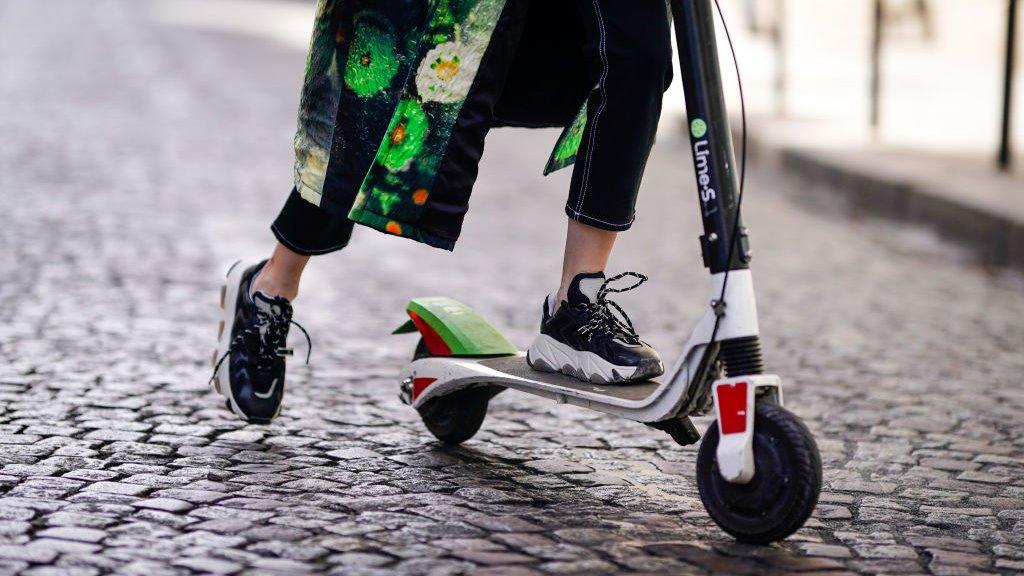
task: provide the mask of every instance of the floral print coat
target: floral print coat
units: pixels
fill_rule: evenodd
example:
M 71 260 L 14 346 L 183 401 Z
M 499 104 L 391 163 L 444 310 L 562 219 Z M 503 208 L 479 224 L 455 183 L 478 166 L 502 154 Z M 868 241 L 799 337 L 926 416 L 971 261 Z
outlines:
M 459 236 L 487 130 L 492 126 L 564 126 L 544 173 L 572 164 L 585 126 L 586 100 L 594 85 L 592 71 L 583 60 L 584 31 L 572 1 L 547 3 L 524 0 L 319 0 L 301 102 L 296 140 L 295 186 L 302 198 L 327 210 L 344 211 L 352 221 L 451 251 Z

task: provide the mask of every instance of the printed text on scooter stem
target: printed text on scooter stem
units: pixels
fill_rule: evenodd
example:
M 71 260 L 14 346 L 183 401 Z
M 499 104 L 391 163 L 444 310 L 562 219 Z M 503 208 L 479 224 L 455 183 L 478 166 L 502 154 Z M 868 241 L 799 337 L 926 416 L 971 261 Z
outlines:
M 718 210 L 717 203 L 712 202 L 716 197 L 716 191 L 711 187 L 712 179 L 709 158 L 710 153 L 708 140 L 704 139 L 698 141 L 693 144 L 698 181 L 700 189 L 699 193 L 703 216 L 707 217 Z

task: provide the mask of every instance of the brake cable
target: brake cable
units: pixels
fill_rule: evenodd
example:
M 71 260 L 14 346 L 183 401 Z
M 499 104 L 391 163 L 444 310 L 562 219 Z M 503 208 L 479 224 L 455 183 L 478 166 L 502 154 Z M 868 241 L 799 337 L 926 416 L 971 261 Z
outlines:
M 724 273 L 721 291 L 718 300 L 711 303 L 715 311 L 716 319 L 708 345 L 715 343 L 721 320 L 725 313 L 725 296 L 741 218 L 741 209 L 744 192 L 745 183 L 747 144 L 747 126 L 745 102 L 742 81 L 735 49 L 728 26 L 718 0 L 713 0 L 725 33 L 734 65 L 735 75 L 739 93 L 741 117 L 741 139 L 739 169 L 739 189 L 736 205 L 736 212 L 729 241 L 727 256 L 727 267 Z

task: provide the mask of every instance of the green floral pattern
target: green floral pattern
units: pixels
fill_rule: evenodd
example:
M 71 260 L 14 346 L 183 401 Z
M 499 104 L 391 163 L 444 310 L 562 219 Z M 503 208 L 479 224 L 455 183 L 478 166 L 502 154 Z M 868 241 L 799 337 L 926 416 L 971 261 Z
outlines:
M 319 0 L 296 136 L 295 187 L 304 199 L 320 206 L 326 197 L 350 209 L 348 216 L 352 221 L 450 250 L 455 239 L 438 237 L 419 227 L 422 212 L 431 205 L 434 185 L 453 131 L 507 0 L 395 0 L 383 3 L 354 3 L 349 0 Z M 585 112 L 564 131 L 544 173 L 573 163 L 586 122 Z M 323 193 L 329 173 L 332 184 L 327 196 Z M 355 191 L 353 176 L 362 180 Z
M 399 103 L 378 154 L 379 161 L 390 170 L 396 172 L 406 170 L 410 165 L 412 161 L 422 150 L 428 129 L 428 119 L 420 103 L 414 99 L 404 99 Z
M 583 106 L 569 126 L 565 129 L 557 142 L 544 171 L 545 175 L 574 163 L 577 154 L 584 134 L 587 122 L 587 116 L 586 101 Z
M 373 96 L 388 87 L 399 67 L 394 37 L 373 24 L 360 22 L 357 26 L 354 38 L 350 46 L 344 76 L 346 85 L 360 97 Z
M 379 229 L 385 232 L 413 238 L 439 247 L 451 249 L 455 241 L 431 236 L 410 223 L 417 222 L 424 207 L 455 124 L 498 20 L 505 0 L 439 0 L 427 23 L 405 94 L 395 110 L 388 128 L 349 215 L 350 219 Z M 481 12 L 480 5 L 491 5 L 492 9 Z M 397 201 L 389 195 L 397 194 Z

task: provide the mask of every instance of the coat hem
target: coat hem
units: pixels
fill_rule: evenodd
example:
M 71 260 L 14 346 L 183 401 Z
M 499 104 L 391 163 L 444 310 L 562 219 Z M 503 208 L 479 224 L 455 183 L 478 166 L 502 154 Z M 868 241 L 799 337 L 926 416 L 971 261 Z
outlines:
M 363 209 L 350 212 L 348 218 L 355 223 L 372 228 L 390 235 L 404 237 L 437 248 L 453 252 L 456 241 L 438 236 L 410 224 L 393 220 L 381 215 Z
M 323 201 L 323 196 L 322 192 L 308 185 L 300 179 L 296 179 L 295 183 L 295 187 L 301 198 L 314 205 L 320 208 Z

